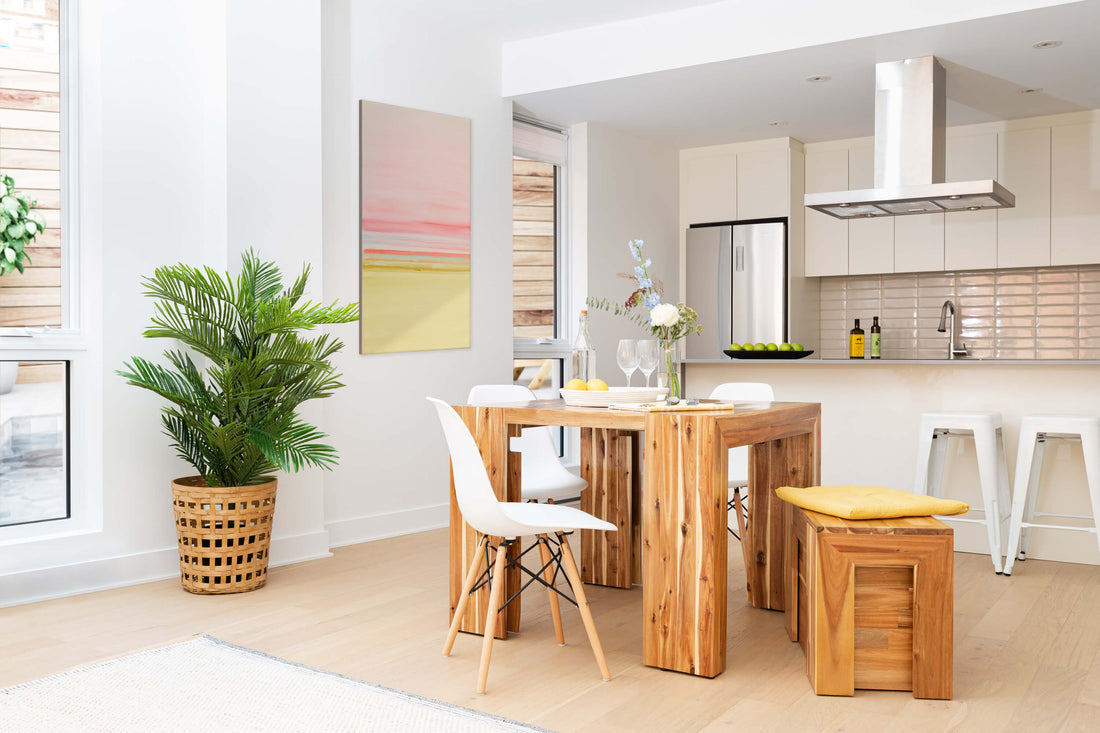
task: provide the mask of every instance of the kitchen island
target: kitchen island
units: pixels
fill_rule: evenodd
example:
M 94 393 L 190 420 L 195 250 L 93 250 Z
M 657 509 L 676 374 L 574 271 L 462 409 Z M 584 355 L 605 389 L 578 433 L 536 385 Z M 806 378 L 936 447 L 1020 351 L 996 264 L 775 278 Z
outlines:
M 825 429 L 822 435 L 822 483 L 879 485 L 912 491 L 920 413 L 941 410 L 996 410 L 1002 412 L 1010 478 L 1014 476 L 1020 417 L 1025 414 L 1048 413 L 1100 414 L 1100 364 L 1096 362 L 970 360 L 723 360 L 685 363 L 686 395 L 703 398 L 722 382 L 770 382 L 778 400 L 820 402 Z M 1091 515 L 1080 444 L 1057 441 L 1047 450 L 1042 479 L 1044 486 L 1037 509 L 1041 512 Z M 1100 551 L 1092 533 L 1037 530 L 1028 553 L 1031 558 L 1100 564 Z M 944 495 L 982 505 L 972 441 L 952 441 L 944 472 Z M 982 525 L 955 523 L 957 551 L 988 553 L 988 545 Z

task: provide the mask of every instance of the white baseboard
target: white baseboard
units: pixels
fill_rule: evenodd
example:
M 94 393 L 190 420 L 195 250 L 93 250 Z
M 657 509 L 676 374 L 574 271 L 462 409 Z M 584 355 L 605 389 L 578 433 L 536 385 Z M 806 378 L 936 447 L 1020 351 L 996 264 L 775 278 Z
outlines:
M 160 549 L 0 575 L 0 607 L 24 604 L 178 577 L 179 573 L 178 550 L 174 547 Z M 321 531 L 283 537 L 273 537 L 270 549 L 270 566 L 281 566 L 331 556 L 328 547 L 329 532 Z
M 394 512 L 338 520 L 326 524 L 329 534 L 331 547 L 337 547 L 446 527 L 449 522 L 449 504 L 444 503 Z

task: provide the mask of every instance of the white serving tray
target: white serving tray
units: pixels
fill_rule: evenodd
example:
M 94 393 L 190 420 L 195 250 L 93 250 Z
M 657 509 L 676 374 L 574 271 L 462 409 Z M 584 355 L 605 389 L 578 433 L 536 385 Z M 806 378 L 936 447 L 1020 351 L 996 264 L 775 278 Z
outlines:
M 663 399 L 668 393 L 668 388 L 622 387 L 612 387 L 607 391 L 571 390 L 559 389 L 562 398 L 568 406 L 606 407 L 611 404 L 630 404 L 652 402 Z

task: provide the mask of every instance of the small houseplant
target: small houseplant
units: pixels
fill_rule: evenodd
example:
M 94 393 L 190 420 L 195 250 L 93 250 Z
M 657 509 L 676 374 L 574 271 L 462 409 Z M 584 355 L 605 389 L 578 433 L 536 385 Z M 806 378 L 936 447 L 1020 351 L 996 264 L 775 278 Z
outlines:
M 15 270 L 24 273 L 26 263 L 32 263 L 25 250 L 45 227 L 44 221 L 37 215 L 32 215 L 31 210 L 36 204 L 14 190 L 14 182 L 11 176 L 0 176 L 0 276 L 8 274 Z
M 143 332 L 146 338 L 173 338 L 187 348 L 165 350 L 169 368 L 135 356 L 118 372 L 128 383 L 156 393 L 169 402 L 162 410 L 162 425 L 180 457 L 196 468 L 198 475 L 172 481 L 183 587 L 194 593 L 229 593 L 256 589 L 265 583 L 276 486 L 275 470 L 294 471 L 307 466 L 329 469 L 338 461 L 335 449 L 321 441 L 327 436 L 298 416 L 295 409 L 306 400 L 328 397 L 342 385 L 329 360 L 344 344 L 326 333 L 308 339 L 301 334 L 320 325 L 355 321 L 358 305 L 319 305 L 303 300 L 310 269 L 307 265 L 294 283 L 284 290 L 278 266 L 246 251 L 237 279 L 228 274 L 182 264 L 158 268 L 145 282 L 145 295 L 157 300 L 151 326 Z

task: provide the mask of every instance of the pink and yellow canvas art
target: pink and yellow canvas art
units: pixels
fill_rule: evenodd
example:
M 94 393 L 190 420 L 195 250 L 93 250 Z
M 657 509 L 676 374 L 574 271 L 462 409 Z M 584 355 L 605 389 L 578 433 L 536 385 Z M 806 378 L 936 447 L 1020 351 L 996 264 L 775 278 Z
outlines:
M 464 348 L 470 346 L 470 119 L 372 102 L 360 101 L 360 145 L 361 349 L 362 354 Z

